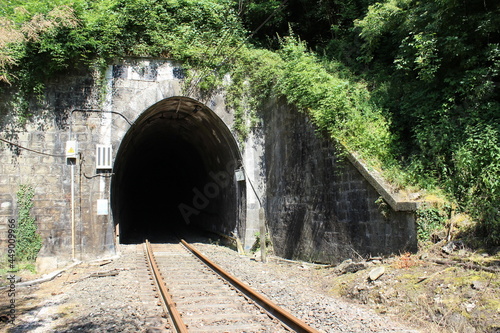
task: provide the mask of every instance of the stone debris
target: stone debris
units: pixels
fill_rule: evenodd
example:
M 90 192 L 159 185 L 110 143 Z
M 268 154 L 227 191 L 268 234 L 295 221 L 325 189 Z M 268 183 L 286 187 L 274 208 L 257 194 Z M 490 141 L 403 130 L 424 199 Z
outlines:
M 371 270 L 368 277 L 370 281 L 375 281 L 382 276 L 385 272 L 385 268 L 384 266 L 380 266 Z
M 352 259 L 348 259 L 339 264 L 335 269 L 335 271 L 339 274 L 354 273 L 356 272 L 367 268 L 367 263 L 361 262 L 357 263 L 352 261 Z
M 358 271 L 363 270 L 367 268 L 367 265 L 364 263 L 351 263 L 344 268 L 344 273 L 354 273 Z
M 113 269 L 108 271 L 102 272 L 96 272 L 89 275 L 88 277 L 99 277 L 112 276 L 116 276 L 119 274 L 119 270 L 117 269 Z
M 486 286 L 486 284 L 484 282 L 480 281 L 473 281 L 471 284 L 472 289 L 479 290 L 483 290 Z
M 451 241 L 446 244 L 446 245 L 442 247 L 442 251 L 447 254 L 451 254 L 456 250 L 464 249 L 464 245 L 462 241 Z

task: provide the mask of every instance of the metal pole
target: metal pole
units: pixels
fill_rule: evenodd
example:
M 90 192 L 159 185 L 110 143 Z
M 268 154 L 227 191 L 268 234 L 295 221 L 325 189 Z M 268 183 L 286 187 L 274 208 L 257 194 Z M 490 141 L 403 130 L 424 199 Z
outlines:
M 260 233 L 260 239 L 261 257 L 261 261 L 266 263 L 267 259 L 266 238 L 266 228 L 265 215 L 263 207 L 260 207 L 259 212 Z
M 74 180 L 74 174 L 75 166 L 73 163 L 71 166 L 71 228 L 72 236 L 71 234 L 72 240 L 72 258 L 74 261 L 75 257 L 75 206 L 74 197 L 75 197 L 74 193 L 75 189 Z
M 246 176 L 245 179 L 247 179 L 255 195 L 255 196 L 259 203 L 259 230 L 260 236 L 261 258 L 261 262 L 267 262 L 266 235 L 266 221 L 264 208 L 262 207 L 262 203 L 255 189 L 251 180 L 246 172 L 244 165 L 243 167 L 243 162 L 241 162 L 241 168 Z

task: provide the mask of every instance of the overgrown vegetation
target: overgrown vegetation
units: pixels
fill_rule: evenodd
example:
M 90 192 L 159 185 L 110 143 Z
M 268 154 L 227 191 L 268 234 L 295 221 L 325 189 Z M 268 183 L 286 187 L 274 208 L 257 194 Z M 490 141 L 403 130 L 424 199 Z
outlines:
M 204 1 L 182 0 L 161 1 L 141 0 L 134 1 L 114 0 L 87 1 L 83 0 L 37 1 L 13 1 L 0 5 L 0 28 L 2 33 L 0 39 L 0 80 L 18 86 L 23 94 L 42 94 L 46 78 L 63 71 L 70 67 L 87 66 L 102 68 L 114 59 L 129 56 L 144 56 L 174 58 L 184 61 L 187 67 L 207 68 L 219 63 L 224 56 L 242 40 L 243 32 L 237 17 L 227 1 Z
M 28 95 L 43 96 L 45 79 L 74 66 L 102 68 L 115 59 L 128 56 L 145 56 L 171 58 L 183 61 L 188 72 L 186 91 L 198 90 L 205 91 L 223 83 L 224 74 L 231 73 L 228 102 L 236 112 L 236 130 L 243 139 L 256 122 L 260 103 L 268 97 L 284 98 L 310 116 L 319 129 L 385 172 L 399 186 L 417 186 L 427 189 L 441 188 L 448 200 L 456 202 L 459 210 L 469 213 L 479 221 L 477 232 L 490 245 L 500 245 L 500 112 L 499 85 L 500 63 L 500 5 L 492 0 L 455 1 L 449 0 L 422 2 L 411 0 L 290 0 L 285 4 L 276 0 L 239 1 L 229 0 L 99 0 L 11 1 L 0 3 L 0 86 L 12 85 L 18 89 L 18 100 L 25 118 L 30 116 L 29 105 L 25 102 Z M 250 41 L 244 38 L 254 32 Z
M 442 186 L 451 198 L 457 201 L 461 210 L 467 211 L 480 221 L 478 231 L 491 245 L 500 243 L 500 158 L 500 110 L 499 81 L 500 59 L 500 5 L 493 1 L 476 1 L 464 2 L 451 0 L 428 2 L 419 2 L 408 0 L 386 0 L 370 6 L 366 16 L 356 21 L 356 28 L 363 40 L 358 58 L 369 68 L 362 75 L 371 77 L 376 88 L 373 94 L 382 96 L 379 105 L 387 110 L 392 123 L 391 132 L 398 138 L 391 147 L 403 167 L 420 183 Z
M 444 212 L 448 209 L 438 207 L 434 207 L 427 204 L 423 204 L 416 212 L 417 235 L 419 242 L 427 242 L 431 240 L 433 233 L 439 230 L 444 228 L 449 216 Z
M 42 246 L 42 238 L 37 232 L 36 220 L 31 215 L 31 210 L 33 206 L 34 188 L 29 185 L 20 185 L 19 191 L 17 192 L 17 196 L 18 218 L 15 230 L 16 242 L 15 252 L 16 250 L 16 261 L 34 261 L 36 258 Z

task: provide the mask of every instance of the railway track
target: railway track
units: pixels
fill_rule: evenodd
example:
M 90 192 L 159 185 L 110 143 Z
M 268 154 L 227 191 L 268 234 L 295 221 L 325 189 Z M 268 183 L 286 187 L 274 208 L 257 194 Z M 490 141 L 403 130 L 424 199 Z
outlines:
M 152 244 L 146 241 L 144 245 L 145 253 L 151 273 L 162 303 L 169 314 L 171 323 L 177 332 L 291 332 L 318 332 L 309 326 L 229 274 L 185 241 L 181 240 L 158 244 Z

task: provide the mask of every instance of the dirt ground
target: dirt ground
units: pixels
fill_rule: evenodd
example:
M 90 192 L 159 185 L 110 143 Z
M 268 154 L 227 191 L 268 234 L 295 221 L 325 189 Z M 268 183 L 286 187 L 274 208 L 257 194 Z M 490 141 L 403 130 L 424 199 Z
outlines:
M 442 243 L 415 254 L 406 253 L 399 256 L 387 258 L 376 258 L 372 260 L 356 262 L 345 262 L 339 266 L 320 270 L 328 283 L 323 287 L 333 294 L 370 306 L 379 313 L 394 315 L 428 332 L 481 332 L 496 333 L 500 332 L 500 253 L 479 253 L 465 249 L 460 249 L 449 254 L 442 251 Z M 374 281 L 370 281 L 369 274 L 375 267 L 384 267 L 384 273 Z
M 166 324 L 161 307 L 157 307 L 157 301 L 147 273 L 145 261 L 141 253 L 125 253 L 124 255 L 107 260 L 79 263 L 58 274 L 53 280 L 28 287 L 15 286 L 15 297 L 9 296 L 6 289 L 0 290 L 0 332 L 7 332 L 11 333 L 26 332 L 38 333 L 47 332 L 138 332 L 142 331 L 159 332 L 166 332 Z M 9 301 L 15 299 L 15 319 L 12 323 L 5 315 L 9 313 Z M 20 272 L 22 281 L 28 281 L 35 277 L 29 272 Z
M 4 297 L 0 298 L 0 315 L 2 315 L 2 322 L 0 322 L 0 332 L 9 332 L 14 326 L 9 324 L 5 316 L 10 300 L 15 299 L 15 318 L 14 322 L 17 326 L 30 321 L 30 318 L 46 318 L 55 324 L 66 316 L 70 315 L 74 312 L 74 308 L 70 306 L 63 311 L 56 305 L 61 302 L 60 297 L 72 282 L 76 281 L 86 274 L 89 274 L 92 270 L 91 265 L 82 265 L 81 267 L 77 267 L 64 272 L 55 277 L 53 280 L 32 286 L 26 287 L 15 287 L 15 297 Z M 43 276 L 32 273 L 28 271 L 24 270 L 16 273 L 21 279 L 21 281 L 31 281 Z M 0 292 L 6 296 L 8 290 L 3 289 Z M 60 315 L 61 311 L 64 315 Z M 58 317 L 54 317 L 55 313 Z

